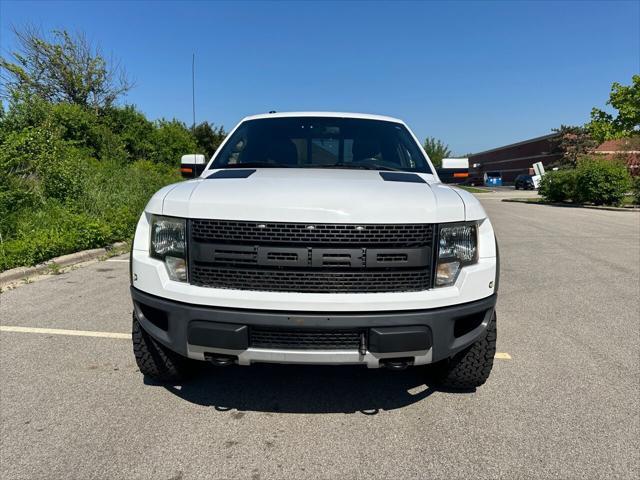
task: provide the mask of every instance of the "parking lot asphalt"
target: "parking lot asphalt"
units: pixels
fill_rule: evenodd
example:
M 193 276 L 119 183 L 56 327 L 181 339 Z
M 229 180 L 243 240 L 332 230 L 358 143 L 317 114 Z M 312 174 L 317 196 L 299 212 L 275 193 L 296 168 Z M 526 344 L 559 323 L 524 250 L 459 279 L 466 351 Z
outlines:
M 128 338 L 59 335 L 46 331 L 0 331 L 0 479 L 35 478 L 182 479 L 203 478 L 545 478 L 640 478 L 640 215 L 629 212 L 597 211 L 500 202 L 502 194 L 478 194 L 493 222 L 501 245 L 502 269 L 498 307 L 498 351 L 508 353 L 511 359 L 497 360 L 488 383 L 473 393 L 444 392 L 426 386 L 420 369 L 393 372 L 347 367 L 315 367 L 264 365 L 223 369 L 207 368 L 195 380 L 170 388 L 145 382 L 136 367 Z M 40 280 L 0 294 L 0 326 L 128 333 L 131 321 L 127 258 L 123 256 Z

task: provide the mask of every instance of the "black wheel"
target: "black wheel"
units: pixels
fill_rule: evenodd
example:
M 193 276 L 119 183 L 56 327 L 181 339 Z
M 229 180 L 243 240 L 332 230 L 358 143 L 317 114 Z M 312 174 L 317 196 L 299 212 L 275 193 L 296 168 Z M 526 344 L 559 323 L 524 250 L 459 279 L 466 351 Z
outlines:
M 515 190 L 519 190 L 519 187 L 516 183 L 515 186 Z
M 497 317 L 495 311 L 487 328 L 485 336 L 451 358 L 433 366 L 432 376 L 437 383 L 446 388 L 468 390 L 483 385 L 490 375 L 492 368 L 496 351 L 497 329 Z
M 185 379 L 191 371 L 191 361 L 188 359 L 168 349 L 152 338 L 141 326 L 134 312 L 133 314 L 132 329 L 133 350 L 137 364 L 142 374 L 156 381 L 163 382 L 175 382 Z

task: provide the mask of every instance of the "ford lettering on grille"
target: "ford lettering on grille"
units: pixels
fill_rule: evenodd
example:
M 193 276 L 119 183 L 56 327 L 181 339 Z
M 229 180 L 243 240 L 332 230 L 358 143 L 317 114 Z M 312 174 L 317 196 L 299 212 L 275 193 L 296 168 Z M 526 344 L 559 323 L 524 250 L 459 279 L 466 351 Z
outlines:
M 314 293 L 356 293 L 409 291 L 424 290 L 431 287 L 432 263 L 433 224 L 369 225 L 318 224 L 320 225 L 241 222 L 214 220 L 190 220 L 189 266 L 191 283 L 199 286 L 248 290 L 305 292 Z

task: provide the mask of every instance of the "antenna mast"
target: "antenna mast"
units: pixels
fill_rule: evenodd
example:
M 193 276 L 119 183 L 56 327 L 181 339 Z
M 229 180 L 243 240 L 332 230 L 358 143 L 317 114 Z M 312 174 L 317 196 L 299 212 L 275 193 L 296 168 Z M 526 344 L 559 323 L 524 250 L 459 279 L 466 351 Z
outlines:
M 192 130 L 195 130 L 195 53 L 193 53 L 192 56 Z

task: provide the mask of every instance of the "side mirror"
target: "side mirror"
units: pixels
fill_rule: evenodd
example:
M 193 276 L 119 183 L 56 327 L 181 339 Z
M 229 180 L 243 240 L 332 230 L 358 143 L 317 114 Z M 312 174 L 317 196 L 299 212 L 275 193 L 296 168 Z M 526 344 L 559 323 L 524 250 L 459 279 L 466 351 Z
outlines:
M 199 154 L 190 154 L 181 156 L 181 166 L 180 170 L 183 178 L 193 178 L 197 177 L 202 173 L 206 166 L 206 162 L 205 155 Z

